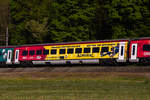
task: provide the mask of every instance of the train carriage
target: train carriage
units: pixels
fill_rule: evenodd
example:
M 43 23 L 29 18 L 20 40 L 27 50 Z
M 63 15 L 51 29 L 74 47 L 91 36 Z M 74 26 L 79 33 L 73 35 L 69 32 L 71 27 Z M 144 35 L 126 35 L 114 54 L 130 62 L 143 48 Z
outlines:
M 55 64 L 90 64 L 88 63 L 92 64 L 93 63 L 100 64 L 104 62 L 109 63 L 108 61 L 113 62 L 111 63 L 118 62 L 126 62 L 128 58 L 127 50 L 129 41 L 127 40 L 112 40 L 108 41 L 96 41 L 80 42 L 64 43 L 46 44 L 27 46 L 20 46 L 15 48 L 15 52 L 14 61 L 15 64 Z
M 148 63 L 150 62 L 150 38 L 141 38 L 137 39 L 134 39 L 130 41 L 130 48 L 129 53 L 130 51 L 129 57 L 129 61 L 132 62 Z
M 12 64 L 13 58 L 14 47 L 0 47 L 0 64 L 3 65 L 8 64 Z

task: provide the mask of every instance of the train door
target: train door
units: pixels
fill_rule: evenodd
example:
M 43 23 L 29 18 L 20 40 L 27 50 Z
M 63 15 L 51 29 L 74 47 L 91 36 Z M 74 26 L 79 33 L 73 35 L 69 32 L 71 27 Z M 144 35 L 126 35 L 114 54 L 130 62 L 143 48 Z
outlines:
M 130 60 L 132 61 L 136 61 L 137 59 L 137 43 L 133 43 L 135 44 L 131 44 L 131 56 Z
M 19 62 L 19 50 L 16 50 L 15 53 L 15 64 L 18 64 Z
M 125 56 L 125 43 L 127 42 L 120 42 L 119 49 L 119 56 L 117 61 L 120 62 L 125 62 L 126 61 Z
M 10 64 L 12 63 L 12 50 L 8 50 L 7 57 L 7 62 L 5 63 Z

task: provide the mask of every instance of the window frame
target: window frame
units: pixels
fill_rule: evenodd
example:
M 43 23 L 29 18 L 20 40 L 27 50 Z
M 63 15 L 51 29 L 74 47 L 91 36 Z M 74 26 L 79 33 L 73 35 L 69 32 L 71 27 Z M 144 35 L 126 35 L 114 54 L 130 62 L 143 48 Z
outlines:
M 36 55 L 42 55 L 42 48 L 41 50 L 36 50 Z M 40 54 L 39 52 L 40 51 Z
M 135 45 L 133 45 L 132 54 L 133 55 L 135 55 Z
M 66 54 L 66 49 L 59 49 L 59 54 Z
M 1 50 L 0 52 L 0 56 L 4 55 L 3 54 Z
M 150 45 L 148 44 L 144 44 L 143 47 L 143 51 L 150 51 Z M 145 46 L 146 46 L 146 47 L 145 48 Z M 149 47 L 148 48 L 148 46 L 149 46 Z
M 93 47 L 92 49 L 92 53 L 99 53 L 100 51 L 100 47 Z M 98 51 L 94 51 L 94 49 L 98 49 Z
M 22 51 L 22 56 L 28 56 L 28 52 L 29 54 L 28 50 L 24 50 Z M 25 54 L 23 54 L 24 53 L 25 51 Z
M 31 56 L 35 55 L 35 50 L 29 50 L 29 56 Z M 32 53 L 33 53 L 33 54 L 32 55 Z
M 125 55 L 124 54 L 124 46 L 121 46 L 121 56 Z
M 11 59 L 11 52 L 9 52 L 8 58 Z
M 43 51 L 43 55 L 49 55 L 49 49 L 44 49 Z M 46 51 L 46 52 L 45 53 L 45 51 Z M 48 52 L 47 53 L 47 51 L 48 51 Z
M 91 52 L 91 48 L 84 48 L 84 53 L 90 53 Z
M 101 52 L 105 52 L 109 52 L 109 47 L 101 47 Z M 103 48 L 107 48 L 107 51 L 105 50 L 103 50 Z
M 74 52 L 74 48 L 68 48 L 67 51 L 67 54 L 73 54 Z M 68 52 L 69 50 L 73 50 L 70 52 Z
M 57 53 L 57 49 L 51 49 L 50 54 L 52 55 L 56 55 Z M 55 54 L 54 52 L 55 50 Z M 53 51 L 53 52 L 52 53 L 52 51 Z
M 77 53 L 82 53 L 82 48 L 76 48 L 75 51 L 75 53 L 79 54 Z M 77 52 L 77 50 L 79 51 L 81 52 Z

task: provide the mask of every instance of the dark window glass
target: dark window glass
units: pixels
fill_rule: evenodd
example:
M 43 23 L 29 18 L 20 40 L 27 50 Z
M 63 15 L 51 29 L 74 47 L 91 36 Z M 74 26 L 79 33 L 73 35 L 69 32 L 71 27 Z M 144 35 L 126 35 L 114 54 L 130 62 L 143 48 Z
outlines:
M 84 53 L 90 53 L 91 49 L 92 48 L 84 48 Z
M 123 56 L 124 50 L 124 46 L 121 46 L 121 56 Z
M 61 54 L 65 54 L 66 49 L 60 49 L 59 53 Z
M 30 50 L 29 53 L 29 55 L 34 55 L 35 54 L 35 50 Z
M 82 48 L 76 48 L 75 53 L 82 53 Z
M 42 50 L 37 50 L 36 53 L 36 55 L 42 55 Z
M 102 47 L 101 50 L 101 52 L 108 52 L 108 47 Z
M 132 55 L 135 55 L 135 44 L 133 47 Z
M 2 53 L 0 50 L 0 55 L 1 57 Z
M 11 59 L 11 52 L 9 52 L 9 57 L 7 58 Z
M 73 54 L 74 50 L 75 49 L 68 49 L 67 52 L 67 54 Z
M 112 46 L 111 51 L 114 51 L 114 47 L 113 48 Z
M 150 45 L 143 45 L 143 51 L 150 51 Z
M 27 56 L 28 55 L 28 51 L 27 50 L 23 50 L 22 55 L 23 56 Z
M 51 52 L 51 54 L 56 54 L 57 52 L 57 50 L 56 49 L 52 49 Z
M 18 51 L 16 51 L 16 59 L 18 59 Z
M 43 55 L 48 55 L 49 54 L 49 50 L 45 50 L 44 48 L 43 53 Z
M 99 47 L 94 47 L 92 52 L 95 53 L 99 53 Z

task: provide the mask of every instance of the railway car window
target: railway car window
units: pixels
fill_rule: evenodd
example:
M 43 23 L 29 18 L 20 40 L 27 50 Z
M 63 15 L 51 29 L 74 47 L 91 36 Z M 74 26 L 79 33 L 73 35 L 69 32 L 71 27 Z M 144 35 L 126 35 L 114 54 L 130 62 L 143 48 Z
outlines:
M 74 50 L 75 49 L 68 49 L 67 52 L 67 54 L 73 54 Z
M 84 53 L 90 53 L 91 49 L 92 48 L 84 48 Z
M 18 59 L 18 51 L 16 51 L 16 59 Z
M 29 55 L 35 55 L 35 50 L 30 50 L 29 53 Z
M 59 53 L 61 54 L 65 54 L 66 49 L 60 49 Z
M 36 53 L 36 55 L 42 55 L 42 50 L 37 50 Z
M 9 51 L 9 57 L 7 58 L 11 59 L 11 53 Z
M 133 46 L 132 55 L 135 55 L 135 45 Z
M 121 56 L 123 56 L 124 48 L 124 46 L 121 46 Z
M 143 45 L 143 51 L 150 51 L 150 45 Z
M 92 51 L 94 53 L 99 53 L 99 47 L 94 47 Z
M 43 55 L 48 55 L 49 54 L 49 50 L 45 50 L 44 48 L 43 53 Z
M 2 53 L 0 50 L 0 55 L 1 57 Z
M 52 49 L 51 52 L 51 54 L 56 54 L 57 52 L 57 50 L 56 49 Z
M 108 52 L 109 50 L 109 48 L 107 47 L 102 47 L 101 50 L 101 52 Z
M 22 54 L 23 56 L 27 56 L 28 55 L 28 51 L 27 50 L 23 50 Z
M 82 48 L 76 48 L 75 53 L 82 53 Z

